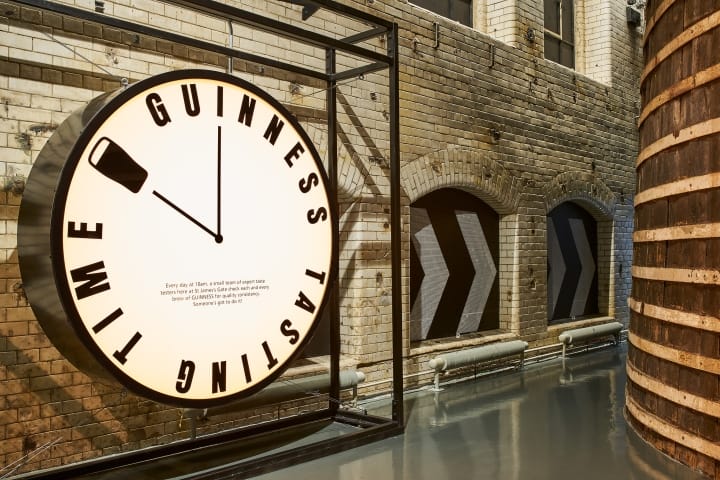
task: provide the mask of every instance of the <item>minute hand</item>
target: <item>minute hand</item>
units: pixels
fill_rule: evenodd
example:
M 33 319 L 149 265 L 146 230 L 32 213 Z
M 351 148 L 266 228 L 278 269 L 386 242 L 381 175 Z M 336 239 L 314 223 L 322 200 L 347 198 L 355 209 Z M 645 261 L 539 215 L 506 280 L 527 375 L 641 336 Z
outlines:
M 221 126 L 218 126 L 217 133 L 217 204 L 216 208 L 217 212 L 217 229 L 216 240 L 219 244 L 222 240 L 221 229 L 221 206 L 222 202 L 221 195 L 221 142 L 222 138 L 221 133 Z
M 157 191 L 153 190 L 153 194 L 168 205 L 206 232 L 216 239 L 214 240 L 218 243 L 222 243 L 222 237 L 219 233 L 217 234 L 193 217 L 171 201 Z

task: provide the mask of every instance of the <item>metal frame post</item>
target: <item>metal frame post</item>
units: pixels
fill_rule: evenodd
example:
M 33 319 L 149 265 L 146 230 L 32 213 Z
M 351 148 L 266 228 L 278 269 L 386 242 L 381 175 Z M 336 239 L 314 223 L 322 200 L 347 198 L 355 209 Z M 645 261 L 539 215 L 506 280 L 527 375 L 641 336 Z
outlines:
M 369 25 L 368 30 L 344 39 L 340 39 L 273 19 L 213 0 L 164 0 L 168 3 L 209 15 L 228 22 L 230 39 L 228 47 L 132 21 L 51 0 L 10 0 L 11 4 L 26 6 L 148 37 L 160 39 L 228 57 L 227 71 L 232 73 L 234 60 L 242 60 L 312 79 L 325 81 L 327 86 L 328 168 L 330 202 L 338 220 L 337 137 L 337 83 L 372 72 L 389 70 L 389 106 L 390 174 L 392 301 L 391 305 L 393 382 L 392 420 L 339 409 L 341 340 L 339 302 L 339 221 L 334 225 L 335 261 L 329 274 L 333 285 L 328 304 L 331 320 L 330 398 L 328 408 L 225 432 L 212 438 L 195 438 L 170 444 L 154 449 L 144 449 L 114 456 L 103 457 L 77 465 L 70 465 L 42 473 L 42 478 L 68 478 L 80 472 L 98 472 L 192 450 L 200 445 L 218 444 L 261 436 L 269 432 L 279 432 L 314 422 L 329 419 L 359 427 L 359 431 L 329 440 L 324 440 L 220 469 L 224 473 L 236 475 L 276 469 L 402 433 L 404 426 L 403 387 L 403 335 L 401 219 L 399 104 L 399 32 L 397 24 L 361 10 L 330 0 L 312 0 L 313 4 L 330 12 Z M 326 50 L 325 71 L 250 53 L 233 47 L 233 22 Z M 363 65 L 337 72 L 336 52 L 360 59 Z M 386 54 L 356 44 L 385 34 L 388 40 Z M 357 390 L 354 386 L 352 398 L 357 399 Z
M 339 242 L 339 216 L 337 189 L 337 96 L 336 88 L 338 84 L 334 78 L 336 70 L 336 51 L 332 48 L 326 48 L 326 73 L 328 77 L 326 94 L 328 131 L 328 171 L 331 208 L 335 211 L 332 216 L 337 223 L 333 228 L 334 244 L 335 251 L 333 256 L 334 262 L 331 276 L 334 280 L 329 304 L 330 314 L 331 360 L 330 365 L 331 380 L 330 391 L 330 403 L 329 408 L 333 415 L 337 412 L 339 406 L 340 394 L 339 376 L 340 366 L 340 345 L 341 339 L 340 328 L 339 295 L 339 262 L 338 258 Z
M 404 426 L 403 383 L 402 289 L 401 278 L 401 220 L 402 214 L 401 210 L 400 171 L 399 96 L 398 25 L 394 23 L 388 39 L 388 55 L 392 60 L 389 71 L 390 104 L 389 108 L 390 124 L 390 167 L 391 223 L 391 261 L 392 281 L 393 381 L 393 408 L 392 417 L 400 426 Z

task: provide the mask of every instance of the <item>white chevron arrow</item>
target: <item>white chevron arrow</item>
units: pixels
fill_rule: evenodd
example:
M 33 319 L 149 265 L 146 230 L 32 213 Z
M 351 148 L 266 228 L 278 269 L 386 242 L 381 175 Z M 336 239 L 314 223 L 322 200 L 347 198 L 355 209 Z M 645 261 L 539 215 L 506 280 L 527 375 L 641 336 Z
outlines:
M 551 301 L 550 310 L 548 314 L 551 319 L 556 307 L 562 286 L 562 282 L 566 273 L 566 266 L 552 218 L 547 217 L 547 232 L 548 252 L 551 269 L 548 287 L 548 291 Z
M 585 314 L 585 308 L 595 274 L 596 266 L 583 221 L 580 219 L 568 219 L 577 250 L 581 265 L 581 272 L 571 309 L 571 317 Z
M 484 309 L 495 279 L 497 271 L 481 224 L 475 212 L 456 211 L 456 216 L 475 271 L 475 275 L 467 298 L 456 334 L 458 335 L 477 331 L 481 320 Z
M 411 237 L 425 275 L 423 279 L 416 299 L 411 308 L 410 320 L 411 324 L 411 340 L 426 339 L 449 276 L 448 269 L 426 209 L 420 208 L 411 208 Z

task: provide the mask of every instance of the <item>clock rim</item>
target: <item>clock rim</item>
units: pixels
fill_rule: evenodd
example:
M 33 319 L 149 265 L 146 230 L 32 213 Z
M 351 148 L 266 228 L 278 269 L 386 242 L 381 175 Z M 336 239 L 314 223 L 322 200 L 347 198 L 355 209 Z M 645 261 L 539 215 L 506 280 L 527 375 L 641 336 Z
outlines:
M 265 388 L 283 374 L 299 356 L 313 337 L 322 317 L 322 313 L 328 305 L 336 283 L 336 269 L 338 252 L 336 211 L 332 199 L 332 184 L 314 144 L 296 118 L 285 106 L 263 89 L 241 78 L 217 71 L 198 69 L 185 69 L 163 73 L 138 81 L 107 97 L 106 103 L 98 108 L 77 137 L 65 159 L 58 178 L 56 191 L 53 200 L 50 228 L 51 261 L 56 289 L 63 309 L 75 333 L 89 353 L 114 380 L 135 393 L 158 402 L 192 408 L 204 408 L 222 405 L 249 397 Z M 99 128 L 124 104 L 151 88 L 169 82 L 194 79 L 210 80 L 229 84 L 249 92 L 265 101 L 286 121 L 290 123 L 307 147 L 321 177 L 321 182 L 328 206 L 328 215 L 331 227 L 331 255 L 326 287 L 311 324 L 301 342 L 292 346 L 292 353 L 276 369 L 249 388 L 213 398 L 183 398 L 163 393 L 141 383 L 118 367 L 97 344 L 83 322 L 73 299 L 72 288 L 68 282 L 63 245 L 64 217 L 68 195 L 80 157 Z

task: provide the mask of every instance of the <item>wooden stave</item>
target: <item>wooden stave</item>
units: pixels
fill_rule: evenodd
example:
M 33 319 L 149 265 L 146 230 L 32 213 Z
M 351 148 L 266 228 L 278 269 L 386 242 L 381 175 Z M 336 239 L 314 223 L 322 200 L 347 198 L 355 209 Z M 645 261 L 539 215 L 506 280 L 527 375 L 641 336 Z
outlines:
M 642 90 L 644 107 L 638 123 L 641 128 L 641 151 L 637 163 L 636 229 L 633 262 L 633 290 L 629 301 L 631 309 L 628 362 L 627 415 L 630 422 L 646 440 L 670 455 L 710 475 L 720 472 L 720 451 L 716 444 L 720 439 L 720 428 L 718 424 L 720 355 L 717 338 L 720 327 L 717 316 L 707 315 L 707 311 L 720 312 L 720 304 L 698 305 L 687 300 L 720 295 L 720 254 L 715 253 L 709 261 L 691 257 L 691 268 L 684 268 L 684 242 L 700 250 L 716 240 L 713 235 L 720 224 L 720 215 L 713 212 L 712 205 L 720 206 L 719 185 L 720 162 L 706 161 L 692 167 L 694 191 L 683 190 L 690 182 L 685 178 L 668 180 L 668 166 L 686 167 L 685 158 L 698 159 L 689 152 L 698 151 L 697 142 L 720 144 L 720 119 L 720 114 L 707 116 L 707 109 L 701 108 L 696 116 L 677 114 L 688 98 L 702 96 L 704 90 L 720 91 L 720 67 L 704 65 L 699 75 L 678 68 L 678 63 L 696 43 L 707 43 L 707 35 L 718 35 L 720 31 L 706 21 L 704 33 L 671 31 L 657 35 L 663 25 L 677 26 L 678 12 L 682 12 L 687 2 L 669 0 L 648 4 L 649 27 L 645 39 L 649 62 L 643 73 Z M 677 214 L 688 206 L 707 205 L 709 212 L 688 220 Z M 683 348 L 670 348 L 662 345 L 670 335 L 682 337 L 678 346 L 699 352 L 685 352 Z M 687 273 L 697 269 L 705 271 L 707 280 L 689 277 Z M 693 389 L 684 379 L 699 376 L 705 379 Z M 653 73 L 677 71 L 677 75 L 666 74 L 662 81 L 654 81 Z M 720 23 L 720 6 L 712 15 L 712 22 Z M 707 154 L 718 150 L 705 145 Z M 693 399 L 690 403 L 684 401 L 682 394 Z M 713 242 L 710 248 L 720 251 Z M 678 188 L 664 188 L 667 184 Z

